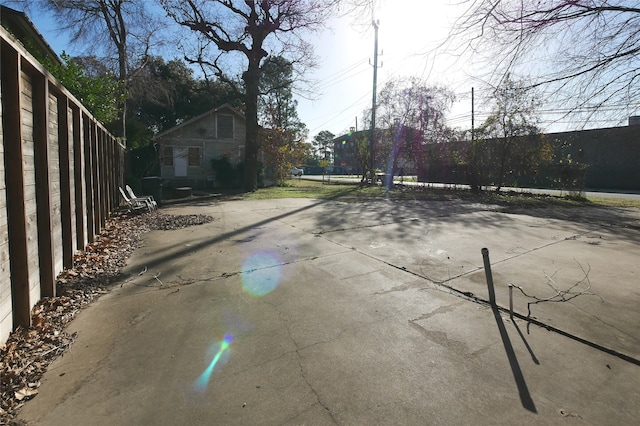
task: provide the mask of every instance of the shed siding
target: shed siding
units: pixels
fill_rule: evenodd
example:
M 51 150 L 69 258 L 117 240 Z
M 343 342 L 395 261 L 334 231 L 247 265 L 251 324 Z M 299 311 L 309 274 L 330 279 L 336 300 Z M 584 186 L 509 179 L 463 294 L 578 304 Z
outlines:
M 211 164 L 211 160 L 227 157 L 233 165 L 243 162 L 246 131 L 244 120 L 230 110 L 224 108 L 215 113 L 208 114 L 184 127 L 179 128 L 157 139 L 160 146 L 185 147 L 200 147 L 202 157 L 200 167 L 188 166 L 186 179 L 192 181 L 197 185 L 204 185 L 208 176 L 214 173 Z M 216 124 L 218 115 L 233 116 L 233 138 L 218 138 Z M 186 178 L 176 178 L 174 166 L 165 166 L 161 161 L 161 176 L 165 179 L 182 180 Z

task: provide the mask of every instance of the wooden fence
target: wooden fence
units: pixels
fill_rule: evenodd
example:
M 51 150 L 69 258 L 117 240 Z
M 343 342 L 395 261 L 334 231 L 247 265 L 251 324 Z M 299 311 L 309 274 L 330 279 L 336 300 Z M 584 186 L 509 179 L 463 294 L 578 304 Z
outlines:
M 124 177 L 124 147 L 59 83 L 6 31 L 0 26 L 0 100 L 0 245 L 0 343 L 5 341 L 11 331 L 17 327 L 30 325 L 32 308 L 41 298 L 55 296 L 55 277 L 65 268 L 71 267 L 74 253 L 85 248 L 101 232 L 112 209 L 119 204 L 118 186 L 123 186 Z

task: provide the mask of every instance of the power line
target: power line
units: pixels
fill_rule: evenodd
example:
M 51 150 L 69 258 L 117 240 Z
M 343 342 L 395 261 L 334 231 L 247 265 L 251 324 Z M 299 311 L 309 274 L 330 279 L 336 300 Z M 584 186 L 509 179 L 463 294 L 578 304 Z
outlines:
M 367 58 L 364 58 L 324 79 L 318 87 L 319 90 L 325 89 L 333 86 L 341 82 L 356 76 L 364 71 L 368 68 L 352 73 L 350 72 L 355 71 L 360 66 L 366 63 Z
M 334 113 L 331 114 L 332 118 L 317 126 L 321 128 L 332 121 L 337 117 L 341 115 L 353 107 L 367 97 L 371 95 L 371 91 L 367 91 L 367 92 L 351 104 L 343 109 Z

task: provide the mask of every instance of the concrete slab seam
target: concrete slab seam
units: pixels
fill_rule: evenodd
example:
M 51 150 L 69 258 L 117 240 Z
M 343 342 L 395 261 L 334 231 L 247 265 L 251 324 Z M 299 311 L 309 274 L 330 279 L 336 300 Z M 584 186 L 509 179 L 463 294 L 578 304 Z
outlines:
M 457 278 L 465 276 L 483 269 L 482 267 L 476 269 L 459 275 L 458 277 L 453 277 L 441 282 L 432 281 L 418 273 L 409 270 L 405 267 L 399 266 L 353 248 L 356 252 L 386 265 L 423 279 L 435 285 L 443 287 L 450 290 L 451 294 L 457 297 L 489 307 L 493 307 L 490 301 L 476 295 L 470 292 L 465 292 L 445 283 Z M 640 360 L 610 348 L 603 346 L 560 329 L 533 318 L 513 312 L 513 315 L 525 321 L 561 335 L 631 363 L 640 366 Z M 564 239 L 552 242 L 530 250 L 526 253 L 519 254 L 515 256 L 492 263 L 492 265 L 501 263 L 544 248 L 566 241 L 572 237 L 568 237 Z M 500 312 L 509 313 L 509 309 L 498 305 L 495 305 Z M 346 247 L 342 244 L 324 237 L 328 241 L 341 246 Z M 575 235 L 582 236 L 591 232 L 586 232 Z

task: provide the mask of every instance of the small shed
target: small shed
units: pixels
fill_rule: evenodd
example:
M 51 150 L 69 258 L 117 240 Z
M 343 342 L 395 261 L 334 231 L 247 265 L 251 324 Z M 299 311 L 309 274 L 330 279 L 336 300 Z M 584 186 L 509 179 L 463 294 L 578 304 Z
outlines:
M 170 182 L 172 186 L 183 186 L 204 187 L 216 178 L 210 160 L 226 157 L 234 166 L 244 161 L 246 133 L 246 123 L 244 115 L 232 106 L 225 104 L 184 122 L 172 128 L 160 133 L 153 138 L 156 143 L 162 179 L 166 182 Z

